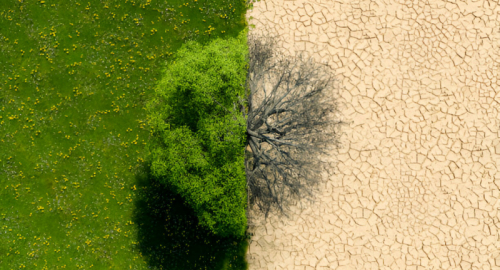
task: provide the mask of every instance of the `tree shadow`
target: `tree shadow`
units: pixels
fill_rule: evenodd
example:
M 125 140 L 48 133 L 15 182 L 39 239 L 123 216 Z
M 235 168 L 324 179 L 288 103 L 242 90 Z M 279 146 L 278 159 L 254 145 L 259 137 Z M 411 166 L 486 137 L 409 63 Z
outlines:
M 182 198 L 152 176 L 149 166 L 145 165 L 136 175 L 137 198 L 135 204 L 133 221 L 138 227 L 138 248 L 144 258 L 152 269 L 192 269 L 215 270 L 229 269 L 246 270 L 248 266 L 245 257 L 248 246 L 247 238 L 225 238 L 215 235 L 198 224 L 198 220 L 193 210 L 187 206 Z

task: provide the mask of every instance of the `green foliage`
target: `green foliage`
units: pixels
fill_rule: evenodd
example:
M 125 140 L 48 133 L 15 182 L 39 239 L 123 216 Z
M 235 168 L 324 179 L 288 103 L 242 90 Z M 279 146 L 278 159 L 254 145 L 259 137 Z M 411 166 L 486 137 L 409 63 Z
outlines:
M 244 255 L 244 242 L 233 243 L 198 228 L 196 215 L 179 207 L 184 204 L 156 186 L 156 181 L 137 181 L 143 170 L 149 133 L 144 105 L 155 87 L 165 60 L 172 58 L 184 42 L 191 39 L 204 43 L 218 36 L 236 36 L 245 26 L 245 5 L 241 0 L 197 1 L 172 0 L 164 1 L 136 0 L 52 0 L 39 1 L 0 0 L 0 269 L 70 269 L 201 270 L 242 270 Z M 230 267 L 222 268 L 227 260 Z
M 248 65 L 247 57 L 246 29 L 235 39 L 216 39 L 205 46 L 193 41 L 187 42 L 177 53 L 175 61 L 169 64 L 164 71 L 164 77 L 160 80 L 156 89 L 156 94 L 147 105 L 153 137 L 151 149 L 151 163 L 153 175 L 181 195 L 197 214 L 200 224 L 221 236 L 242 236 L 246 228 L 246 180 L 244 164 L 244 151 L 246 136 L 246 120 L 238 108 L 239 102 L 245 100 L 245 82 Z

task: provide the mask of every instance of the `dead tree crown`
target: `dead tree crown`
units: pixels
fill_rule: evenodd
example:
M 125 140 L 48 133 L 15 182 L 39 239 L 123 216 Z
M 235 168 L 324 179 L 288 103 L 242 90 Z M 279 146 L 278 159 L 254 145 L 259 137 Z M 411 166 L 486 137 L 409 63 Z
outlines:
M 259 37 L 250 35 L 248 39 L 249 53 L 249 63 L 246 83 L 247 95 L 247 110 L 242 105 L 240 108 L 244 115 L 247 111 L 247 147 L 245 160 L 247 183 L 250 203 L 255 203 L 267 218 L 271 209 L 277 209 L 280 213 L 285 214 L 291 203 L 304 197 L 311 198 L 314 189 L 321 180 L 320 156 L 332 154 L 331 150 L 339 145 L 339 127 L 345 122 L 334 120 L 334 115 L 337 111 L 337 103 L 333 96 L 333 84 L 335 80 L 326 66 L 317 64 L 311 59 L 304 61 L 302 55 L 298 57 L 284 57 L 275 52 L 276 37 Z

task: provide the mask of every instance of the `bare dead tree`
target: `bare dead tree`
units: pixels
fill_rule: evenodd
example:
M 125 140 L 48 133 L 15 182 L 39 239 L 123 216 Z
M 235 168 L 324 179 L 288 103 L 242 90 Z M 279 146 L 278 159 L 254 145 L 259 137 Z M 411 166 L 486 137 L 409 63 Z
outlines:
M 320 155 L 331 155 L 331 148 L 339 145 L 339 127 L 346 122 L 334 120 L 334 115 L 337 111 L 337 104 L 332 92 L 334 79 L 327 67 L 315 64 L 312 60 L 304 61 L 302 54 L 298 57 L 285 57 L 275 52 L 276 37 L 259 37 L 250 35 L 248 39 L 249 53 L 249 67 L 246 84 L 248 105 L 247 124 L 246 172 L 250 203 L 255 203 L 267 218 L 271 209 L 276 209 L 285 216 L 290 203 L 301 198 L 311 198 L 314 189 L 321 180 Z M 245 116 L 245 109 L 240 106 L 240 110 Z

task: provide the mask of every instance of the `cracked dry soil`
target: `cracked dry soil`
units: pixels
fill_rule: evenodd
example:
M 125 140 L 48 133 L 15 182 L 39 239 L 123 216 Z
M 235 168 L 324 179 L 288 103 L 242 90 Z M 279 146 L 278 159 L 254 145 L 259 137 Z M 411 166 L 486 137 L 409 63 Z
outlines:
M 311 0 L 307 1 L 261 0 L 247 14 L 248 22 L 257 26 L 249 32 L 270 32 L 280 36 L 279 49 L 292 56 L 301 51 L 321 62 L 327 61 L 339 80 L 339 101 L 345 104 L 342 112 L 345 121 L 352 121 L 351 125 L 343 128 L 342 147 L 334 156 L 336 164 L 328 173 L 315 202 L 295 206 L 289 219 L 272 215 L 266 222 L 256 211 L 251 211 L 252 237 L 248 254 L 250 269 L 413 269 L 500 269 L 500 171 L 499 105 L 500 99 L 499 70 L 500 4 L 493 1 L 423 1 Z

